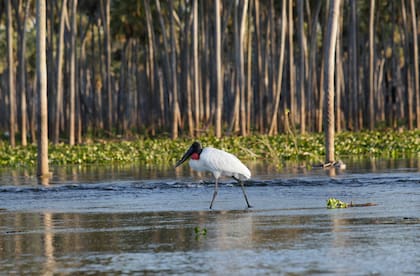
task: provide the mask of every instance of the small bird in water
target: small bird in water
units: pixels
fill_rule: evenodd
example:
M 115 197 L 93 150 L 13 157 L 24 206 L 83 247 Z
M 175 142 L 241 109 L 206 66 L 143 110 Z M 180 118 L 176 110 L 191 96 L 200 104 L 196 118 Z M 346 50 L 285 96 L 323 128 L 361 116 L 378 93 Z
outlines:
M 249 208 L 253 207 L 249 203 L 242 180 L 248 180 L 251 176 L 251 172 L 237 157 L 225 151 L 209 147 L 202 148 L 199 142 L 194 142 L 179 161 L 177 162 L 175 167 L 179 166 L 189 158 L 190 158 L 189 164 L 192 169 L 201 172 L 207 171 L 212 173 L 215 178 L 215 188 L 210 206 L 211 210 L 218 191 L 218 179 L 222 176 L 230 176 L 240 183 L 246 203 Z

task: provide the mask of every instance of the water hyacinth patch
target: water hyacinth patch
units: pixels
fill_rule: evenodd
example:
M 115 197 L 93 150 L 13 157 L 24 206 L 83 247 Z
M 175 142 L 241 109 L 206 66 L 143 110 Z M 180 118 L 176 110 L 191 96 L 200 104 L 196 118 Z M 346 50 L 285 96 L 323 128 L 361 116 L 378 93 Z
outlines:
M 219 138 L 212 136 L 193 138 L 185 138 L 174 140 L 166 138 L 148 138 L 140 137 L 134 140 L 106 141 L 98 141 L 72 146 L 65 144 L 49 145 L 49 162 L 53 165 L 89 164 L 131 163 L 139 163 L 149 165 L 167 165 L 174 164 L 187 148 L 191 145 L 192 141 L 198 140 L 205 146 L 212 146 L 233 153 L 240 159 L 246 161 L 270 160 L 279 164 L 283 161 L 306 161 L 312 163 L 322 162 L 325 153 L 324 142 L 324 135 L 320 133 L 298 135 L 284 134 L 275 136 L 261 135 L 256 135 L 244 137 L 230 136 Z M 420 152 L 420 130 L 399 132 L 393 131 L 349 132 L 341 132 L 336 135 L 335 144 L 336 157 L 349 156 L 395 158 L 401 158 L 409 156 L 418 156 Z M 0 166 L 9 167 L 32 166 L 36 165 L 37 154 L 35 145 L 11 147 L 7 142 L 0 142 Z

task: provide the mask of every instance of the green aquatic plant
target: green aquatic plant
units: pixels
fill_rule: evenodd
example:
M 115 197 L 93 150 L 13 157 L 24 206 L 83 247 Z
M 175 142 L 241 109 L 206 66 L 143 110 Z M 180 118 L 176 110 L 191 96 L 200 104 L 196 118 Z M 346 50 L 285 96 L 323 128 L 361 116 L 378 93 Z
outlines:
M 207 235 L 207 228 L 203 227 L 205 228 L 201 228 L 198 226 L 197 225 L 194 229 L 195 236 L 196 240 L 198 240 L 202 237 L 206 237 Z
M 335 198 L 329 198 L 327 201 L 327 208 L 330 209 L 342 208 L 357 207 L 364 207 L 375 206 L 378 204 L 374 203 L 362 203 L 356 204 L 352 202 L 348 203 L 346 203 L 342 201 Z
M 49 161 L 51 165 L 107 164 L 114 163 L 140 163 L 146 165 L 169 165 L 175 163 L 194 140 L 199 140 L 203 146 L 212 146 L 233 153 L 240 159 L 244 161 L 252 161 L 265 160 L 279 166 L 286 161 L 301 162 L 306 165 L 320 162 L 325 154 L 323 134 L 318 133 L 299 135 L 284 134 L 275 136 L 257 135 L 243 137 L 231 136 L 219 138 L 212 136 L 199 137 L 195 139 L 185 138 L 174 140 L 166 138 L 151 138 L 139 137 L 134 140 L 107 141 L 102 140 L 94 141 L 90 140 L 89 143 L 72 146 L 65 144 L 49 145 Z M 337 134 L 335 142 L 336 155 L 341 158 L 345 156 L 353 156 L 395 158 L 418 155 L 420 151 L 420 130 L 399 132 L 395 131 L 343 132 Z M 11 147 L 7 142 L 0 141 L 0 167 L 9 167 L 36 166 L 37 153 L 35 145 Z
M 348 206 L 348 204 L 335 198 L 329 198 L 327 201 L 327 208 L 331 209 L 340 208 L 347 208 Z

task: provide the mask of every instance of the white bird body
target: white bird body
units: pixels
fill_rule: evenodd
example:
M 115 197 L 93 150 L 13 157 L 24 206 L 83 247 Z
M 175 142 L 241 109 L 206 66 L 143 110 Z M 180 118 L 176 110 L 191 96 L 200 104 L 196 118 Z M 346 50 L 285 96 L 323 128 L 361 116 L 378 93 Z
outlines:
M 205 171 L 212 172 L 215 178 L 219 178 L 221 176 L 226 176 L 233 177 L 240 180 L 246 180 L 251 177 L 251 173 L 249 169 L 235 156 L 227 152 L 214 148 L 210 147 L 202 148 L 202 151 L 199 156 L 199 159 L 195 159 L 193 155 L 189 161 L 190 166 L 193 170 L 201 172 Z
M 193 170 L 201 172 L 207 171 L 213 173 L 215 180 L 215 188 L 210 206 L 211 210 L 218 191 L 218 179 L 222 176 L 228 176 L 232 177 L 240 183 L 248 208 L 252 207 L 250 206 L 243 184 L 243 180 L 248 180 L 251 176 L 251 171 L 234 155 L 224 151 L 210 147 L 202 148 L 199 142 L 194 142 L 181 159 L 177 162 L 176 167 L 177 167 L 190 158 L 189 163 L 190 166 Z

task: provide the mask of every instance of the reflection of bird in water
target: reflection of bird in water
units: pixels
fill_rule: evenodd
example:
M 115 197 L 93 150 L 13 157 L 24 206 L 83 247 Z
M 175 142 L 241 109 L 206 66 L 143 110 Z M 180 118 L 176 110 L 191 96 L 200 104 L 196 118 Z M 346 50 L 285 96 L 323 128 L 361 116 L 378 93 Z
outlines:
M 205 171 L 213 173 L 215 180 L 215 188 L 210 206 L 211 210 L 218 191 L 218 180 L 220 176 L 231 176 L 240 183 L 248 208 L 252 208 L 248 201 L 246 193 L 244 188 L 243 181 L 248 179 L 251 177 L 251 173 L 247 167 L 235 156 L 222 150 L 217 149 L 210 147 L 201 148 L 200 143 L 194 142 L 180 160 L 176 164 L 176 168 L 190 157 L 189 165 L 194 170 L 202 172 Z

